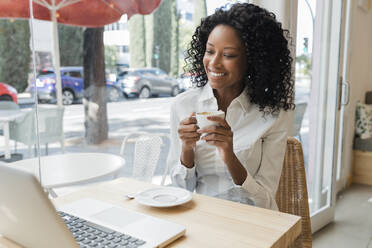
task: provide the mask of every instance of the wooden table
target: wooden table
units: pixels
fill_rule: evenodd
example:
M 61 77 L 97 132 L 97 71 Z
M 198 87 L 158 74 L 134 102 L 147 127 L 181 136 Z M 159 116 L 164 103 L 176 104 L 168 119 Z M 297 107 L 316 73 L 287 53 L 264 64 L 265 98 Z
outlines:
M 181 224 L 186 226 L 186 235 L 172 243 L 169 247 L 243 247 L 287 247 L 297 238 L 301 231 L 301 222 L 300 217 L 242 204 L 197 194 L 193 194 L 193 199 L 189 202 L 180 206 L 168 208 L 156 208 L 144 206 L 139 204 L 134 200 L 130 200 L 125 197 L 126 194 L 136 192 L 158 186 L 126 178 L 121 178 L 116 180 L 88 187 L 65 196 L 59 197 L 53 200 L 57 206 L 72 202 L 82 198 L 92 198 L 112 203 L 120 206 Z M 3 239 L 0 243 L 0 247 L 7 242 Z

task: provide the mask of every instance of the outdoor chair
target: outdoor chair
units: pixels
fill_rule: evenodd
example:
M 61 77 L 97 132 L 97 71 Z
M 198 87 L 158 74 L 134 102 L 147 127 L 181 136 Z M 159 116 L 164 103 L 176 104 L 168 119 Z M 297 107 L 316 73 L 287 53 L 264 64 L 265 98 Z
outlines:
M 19 105 L 12 101 L 0 101 L 0 110 L 14 110 L 19 109 Z M 3 135 L 3 130 L 0 130 L 0 135 Z
M 54 107 L 38 106 L 38 120 L 39 134 L 40 144 L 45 144 L 46 155 L 48 152 L 48 143 L 60 142 L 62 151 L 64 152 L 63 122 L 64 107 Z M 30 158 L 32 154 L 32 146 L 37 144 L 38 140 L 36 133 L 36 121 L 35 108 L 33 110 L 27 113 L 24 118 L 20 121 L 14 121 L 10 123 L 10 139 L 11 139 L 17 142 L 20 142 L 28 146 Z M 16 150 L 16 143 L 15 148 Z
M 287 141 L 287 146 L 280 181 L 276 195 L 276 201 L 280 211 L 291 214 L 296 215 L 301 217 L 302 225 L 302 231 L 299 237 L 295 241 L 291 247 L 296 248 L 307 248 L 312 247 L 312 238 L 311 225 L 309 211 L 307 187 L 302 146 L 300 142 L 295 138 L 289 137 Z
M 158 134 L 139 132 L 135 132 L 137 133 L 132 133 L 126 136 L 123 141 L 120 150 L 120 155 L 125 156 L 129 149 L 128 146 L 131 144 L 133 151 L 132 177 L 139 180 L 147 182 L 151 182 L 153 178 L 160 156 L 163 147 L 165 147 L 163 139 L 169 139 L 168 134 Z M 166 168 L 162 176 L 160 185 L 164 185 L 168 169 Z M 127 158 L 124 159 L 128 162 Z
M 294 117 L 293 136 L 296 137 L 296 135 L 299 139 L 301 143 L 302 142 L 301 133 L 300 134 L 303 118 L 306 110 L 307 104 L 306 102 L 301 102 L 303 103 L 297 103 L 294 112 Z
M 372 168 L 371 164 L 372 152 L 372 137 L 370 129 L 372 122 L 372 114 L 371 110 L 372 102 L 372 91 L 367 91 L 365 94 L 365 104 L 357 101 L 356 108 L 355 125 L 353 147 L 353 183 L 372 185 Z

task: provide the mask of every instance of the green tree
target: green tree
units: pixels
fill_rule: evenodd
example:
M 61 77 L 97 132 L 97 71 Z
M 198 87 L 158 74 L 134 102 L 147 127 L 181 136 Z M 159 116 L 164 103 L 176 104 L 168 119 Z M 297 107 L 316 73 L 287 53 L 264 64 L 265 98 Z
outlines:
M 108 129 L 107 112 L 105 78 L 104 50 L 103 37 L 103 28 L 87 28 L 84 32 L 83 52 L 84 64 L 84 98 L 83 100 L 85 116 L 85 139 L 88 144 L 99 144 L 108 138 Z
M 177 9 L 177 1 L 173 1 L 171 4 L 171 42 L 170 63 L 170 74 L 175 77 L 178 76 L 179 72 L 179 17 Z
M 301 55 L 296 57 L 296 63 L 300 64 L 299 65 L 299 71 L 305 75 L 309 77 L 311 77 L 312 72 L 312 65 L 311 54 L 301 54 Z
M 202 18 L 205 18 L 207 15 L 207 11 L 206 0 L 194 0 L 194 14 L 193 18 L 194 24 L 195 26 L 199 26 Z
M 24 91 L 28 84 L 28 74 L 30 70 L 31 55 L 31 51 L 29 46 L 30 42 L 29 22 L 25 20 L 0 20 L 0 81 L 12 85 L 20 92 Z
M 129 26 L 130 40 L 130 66 L 133 67 L 146 67 L 147 63 L 146 62 L 146 38 L 145 17 L 142 15 L 133 15 L 128 22 Z
M 111 72 L 115 72 L 116 70 L 116 65 L 118 61 L 118 49 L 117 47 L 113 45 L 110 46 L 106 45 L 108 46 L 104 46 L 105 68 L 106 69 Z
M 135 16 L 129 21 L 130 41 L 130 46 L 131 66 L 136 67 L 144 66 L 151 67 L 158 67 L 173 75 L 178 75 L 178 52 L 178 38 L 179 34 L 178 27 L 178 18 L 176 1 L 170 0 L 163 0 L 161 4 L 154 13 L 143 17 L 143 20 L 138 21 L 140 17 Z M 137 19 L 132 21 L 135 17 Z
M 84 28 L 73 26 L 69 26 L 61 24 L 58 24 L 58 30 L 60 53 L 60 62 L 61 66 L 82 66 L 83 62 L 83 36 Z
M 182 55 L 179 60 L 180 61 L 179 66 L 180 67 L 179 71 L 183 71 L 183 69 L 185 65 L 184 56 L 189 45 L 191 41 L 194 30 L 191 26 L 183 25 L 181 25 L 179 29 L 180 29 L 179 34 L 179 49 Z
M 144 17 L 145 19 L 145 24 L 146 28 L 145 32 L 146 42 L 146 63 L 147 67 L 152 67 L 153 65 L 153 59 L 154 53 L 153 55 L 154 49 L 153 45 L 154 41 L 154 14 L 151 14 Z
M 153 40 L 152 49 L 153 53 L 151 53 L 153 56 L 151 65 L 154 67 L 158 67 L 168 73 L 170 72 L 170 54 L 171 40 L 172 34 L 170 26 L 172 21 L 171 14 L 170 16 L 171 10 L 172 0 L 163 0 L 161 4 L 158 8 L 153 15 Z

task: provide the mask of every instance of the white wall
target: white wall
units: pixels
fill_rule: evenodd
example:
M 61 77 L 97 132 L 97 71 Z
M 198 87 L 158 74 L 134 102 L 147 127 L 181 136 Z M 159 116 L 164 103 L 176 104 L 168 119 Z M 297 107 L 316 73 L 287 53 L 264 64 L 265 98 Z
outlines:
M 129 46 L 129 32 L 126 28 L 126 30 L 114 30 L 104 31 L 104 37 L 103 37 L 105 46 L 106 45 L 109 45 L 124 46 L 124 45 Z
M 291 15 L 291 4 L 295 4 L 294 9 L 297 9 L 297 0 L 274 0 L 276 1 L 268 0 L 252 0 L 250 2 L 258 5 L 272 12 L 276 15 L 278 21 L 282 23 L 284 28 L 289 29 L 290 29 L 290 26 L 291 18 L 289 18 Z M 296 11 L 294 16 L 292 17 L 297 17 L 297 11 Z M 296 29 L 292 30 L 295 32 Z M 294 32 L 291 32 L 291 36 L 292 34 Z
M 365 92 L 372 90 L 372 8 L 368 12 L 358 7 L 358 1 L 352 0 L 351 32 L 350 36 L 349 67 L 349 81 L 351 85 L 350 100 L 349 104 L 346 108 L 345 113 L 345 125 L 344 140 L 345 138 L 343 157 L 342 155 L 343 163 L 342 178 L 346 181 L 351 176 L 352 170 L 352 149 L 354 133 L 355 111 L 356 102 L 359 101 L 364 102 Z

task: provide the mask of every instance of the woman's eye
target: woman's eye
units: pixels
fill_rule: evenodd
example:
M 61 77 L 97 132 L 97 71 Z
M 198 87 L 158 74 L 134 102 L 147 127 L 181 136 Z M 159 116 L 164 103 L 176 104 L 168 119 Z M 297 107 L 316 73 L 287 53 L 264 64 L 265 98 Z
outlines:
M 228 54 L 224 54 L 224 56 L 228 58 L 232 58 L 236 57 L 236 55 Z
M 206 50 L 206 53 L 209 54 L 213 54 L 213 51 L 211 50 Z

